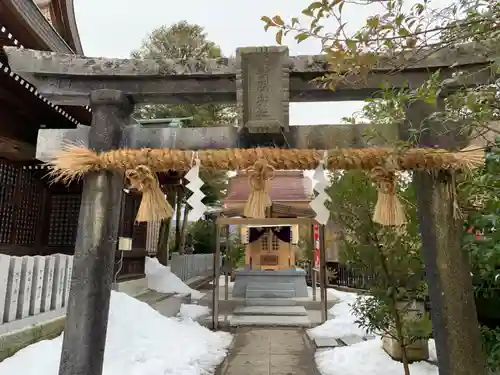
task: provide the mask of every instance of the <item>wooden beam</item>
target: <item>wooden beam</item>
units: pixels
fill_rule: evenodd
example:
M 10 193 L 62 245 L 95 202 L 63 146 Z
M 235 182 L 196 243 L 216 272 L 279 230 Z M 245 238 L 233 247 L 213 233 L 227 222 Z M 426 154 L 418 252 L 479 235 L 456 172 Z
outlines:
M 2 4 L 14 17 L 6 17 L 7 24 L 6 27 L 13 33 L 15 38 L 19 38 L 21 43 L 27 48 L 47 48 L 53 51 L 64 53 L 72 53 L 72 50 L 66 42 L 44 16 L 34 1 L 16 0 L 2 0 Z M 20 25 L 24 26 L 24 30 L 21 29 Z M 14 27 L 10 25 L 15 25 L 19 31 Z M 26 30 L 32 31 L 28 34 Z
M 218 217 L 215 224 L 219 225 L 273 225 L 278 226 L 282 225 L 305 224 L 310 225 L 314 222 L 314 218 L 266 218 L 262 219 L 246 218 L 234 218 Z
M 35 160 L 35 147 L 32 145 L 22 141 L 6 137 L 0 136 L 0 157 L 2 157 L 10 160 L 21 161 Z

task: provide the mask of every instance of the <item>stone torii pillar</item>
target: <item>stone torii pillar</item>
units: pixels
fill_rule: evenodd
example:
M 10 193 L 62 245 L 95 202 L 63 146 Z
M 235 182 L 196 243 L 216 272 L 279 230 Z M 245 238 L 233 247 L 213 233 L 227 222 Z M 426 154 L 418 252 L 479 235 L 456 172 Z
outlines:
M 97 375 L 102 373 L 110 299 L 113 279 L 115 255 L 120 217 L 121 202 L 123 191 L 123 176 L 113 171 L 92 172 L 84 176 L 82 198 L 74 258 L 74 262 L 60 364 L 59 375 Z M 133 105 L 121 91 L 111 90 L 98 90 L 90 94 L 90 102 L 92 110 L 92 124 L 89 131 L 89 147 L 97 151 L 106 151 L 120 147 L 123 135 L 123 130 L 133 110 Z
M 482 346 L 467 254 L 461 249 L 460 234 L 463 230 L 461 224 L 454 214 L 454 201 L 449 192 L 449 185 L 455 188 L 453 178 L 449 172 L 441 171 L 436 174 L 425 171 L 415 171 L 413 180 L 416 190 L 418 219 L 422 241 L 422 255 L 425 265 L 425 272 L 431 304 L 431 315 L 440 375 L 486 375 L 487 371 Z M 420 138 L 419 147 L 441 147 L 449 149 L 458 148 L 460 142 L 459 137 L 449 124 L 436 123 L 429 120 L 431 114 L 438 111 L 438 107 L 422 102 L 415 102 L 407 110 L 407 126 L 401 130 L 401 139 L 408 139 L 407 128 L 425 129 Z

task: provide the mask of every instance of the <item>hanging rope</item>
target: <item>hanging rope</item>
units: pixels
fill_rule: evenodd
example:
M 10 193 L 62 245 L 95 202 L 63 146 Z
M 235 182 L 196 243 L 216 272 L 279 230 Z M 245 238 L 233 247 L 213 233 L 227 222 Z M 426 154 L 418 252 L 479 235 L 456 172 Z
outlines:
M 156 173 L 152 172 L 150 168 L 144 165 L 140 165 L 133 169 L 126 170 L 125 175 L 130 183 L 130 187 L 142 193 L 142 198 L 136 217 L 136 222 L 154 222 L 166 219 L 173 215 L 173 209 L 167 200 L 165 195 L 161 189 L 157 178 Z
M 373 217 L 373 221 L 386 226 L 401 226 L 407 223 L 407 219 L 404 207 L 397 194 L 397 185 L 396 164 L 392 158 L 387 159 L 386 166 L 378 166 L 372 169 L 370 173 L 371 178 L 377 186 L 378 195 Z
M 263 159 L 259 159 L 249 171 L 249 183 L 251 190 L 247 201 L 244 208 L 244 216 L 251 218 L 266 218 L 266 209 L 271 206 L 272 202 L 268 194 L 268 181 L 274 177 L 275 173 L 275 169 L 269 165 L 267 161 Z

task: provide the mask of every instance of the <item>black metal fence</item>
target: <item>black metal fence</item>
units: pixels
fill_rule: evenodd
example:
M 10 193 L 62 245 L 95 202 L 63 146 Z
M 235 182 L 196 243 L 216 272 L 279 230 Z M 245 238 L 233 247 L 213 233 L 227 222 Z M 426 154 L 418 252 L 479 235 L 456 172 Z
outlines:
M 372 281 L 376 276 L 371 270 L 365 269 L 358 269 L 347 267 L 343 265 L 337 263 L 328 266 L 334 272 L 335 276 L 332 281 L 334 285 L 358 289 L 367 289 Z
M 376 276 L 371 270 L 365 269 L 356 269 L 334 262 L 327 262 L 328 278 L 328 282 L 329 286 L 339 286 L 357 289 L 368 289 L 370 283 Z M 307 281 L 310 286 L 311 284 L 311 270 L 310 263 L 300 264 L 307 272 Z

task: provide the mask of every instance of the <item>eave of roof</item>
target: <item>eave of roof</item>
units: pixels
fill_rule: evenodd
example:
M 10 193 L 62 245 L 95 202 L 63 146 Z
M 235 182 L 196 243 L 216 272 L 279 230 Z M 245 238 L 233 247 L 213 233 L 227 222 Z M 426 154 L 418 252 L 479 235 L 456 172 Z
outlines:
M 36 36 L 40 43 L 45 45 L 45 48 L 55 52 L 67 53 L 72 54 L 74 51 L 70 46 L 45 17 L 33 0 L 2 0 L 5 6 L 17 14 L 18 17 L 23 20 L 24 24 L 29 27 L 32 32 L 36 34 Z M 36 48 L 40 49 L 41 46 L 25 46 L 29 48 Z
M 310 202 L 312 198 L 312 192 L 310 180 L 304 176 L 302 171 L 276 171 L 275 177 L 269 181 L 269 196 L 273 202 Z M 243 202 L 247 200 L 251 190 L 245 173 L 240 173 L 229 180 L 228 193 L 224 203 L 236 203 Z

